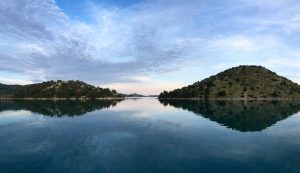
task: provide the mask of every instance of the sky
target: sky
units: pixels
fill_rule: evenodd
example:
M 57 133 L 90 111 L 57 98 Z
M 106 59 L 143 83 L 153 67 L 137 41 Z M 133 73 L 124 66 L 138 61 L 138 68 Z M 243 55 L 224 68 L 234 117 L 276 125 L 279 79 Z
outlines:
M 81 80 L 97 86 L 113 88 L 122 93 L 158 94 L 164 90 L 171 90 L 191 84 L 229 68 L 240 65 L 261 65 L 300 84 L 300 0 L 294 0 L 183 0 L 20 0 L 1 0 L 0 5 L 0 83 L 11 84 L 28 84 L 51 80 Z

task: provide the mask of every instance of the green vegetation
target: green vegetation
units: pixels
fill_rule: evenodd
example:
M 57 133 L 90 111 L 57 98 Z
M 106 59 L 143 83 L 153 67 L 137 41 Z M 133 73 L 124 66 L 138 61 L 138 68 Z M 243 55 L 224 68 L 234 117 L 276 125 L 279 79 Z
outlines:
M 17 92 L 18 91 L 22 90 L 24 87 L 25 86 L 17 85 L 9 85 L 1 84 L 0 82 L 0 96 L 6 96 L 11 95 Z
M 169 98 L 187 98 L 210 99 L 240 99 L 244 100 L 259 99 L 300 99 L 300 87 L 298 84 L 291 81 L 283 77 L 279 76 L 275 73 L 263 67 L 259 66 L 240 66 L 232 68 L 203 80 L 195 83 L 186 87 L 169 92 L 165 91 L 161 93 L 159 97 L 160 99 Z
M 41 83 L 29 85 L 25 86 L 22 90 L 18 91 L 11 96 L 11 97 L 16 98 L 96 98 L 119 97 L 123 97 L 123 96 L 115 91 L 116 90 L 111 90 L 107 88 L 101 88 L 90 85 L 78 80 L 76 81 L 71 80 L 69 81 L 64 81 L 58 80 L 60 81 L 49 81 Z

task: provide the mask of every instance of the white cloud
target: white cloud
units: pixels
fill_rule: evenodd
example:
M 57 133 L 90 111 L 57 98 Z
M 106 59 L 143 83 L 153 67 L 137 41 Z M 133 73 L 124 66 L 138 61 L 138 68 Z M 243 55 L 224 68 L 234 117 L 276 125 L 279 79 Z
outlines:
M 237 16 L 238 22 L 239 22 L 245 25 L 250 25 L 253 27 L 247 28 L 251 30 L 255 29 L 255 32 L 270 32 L 274 34 L 293 34 L 300 31 L 300 15 L 299 8 L 300 10 L 300 5 L 299 1 L 295 0 L 263 0 L 265 1 L 257 0 L 242 0 L 241 3 L 241 9 L 246 10 L 252 9 L 253 13 L 252 14 Z
M 0 77 L 0 83 L 11 84 L 18 84 L 22 85 L 31 84 L 32 82 L 33 81 L 27 80 L 13 79 L 3 78 L 5 77 Z
M 167 71 L 174 68 L 175 64 L 171 65 L 174 60 L 182 58 L 183 51 L 183 47 L 176 42 L 176 27 L 185 23 L 181 16 L 181 12 L 186 11 L 179 8 L 167 8 L 161 7 L 157 9 L 155 5 L 147 4 L 127 10 L 117 9 L 106 9 L 99 5 L 95 4 L 91 4 L 91 12 L 96 20 L 94 23 L 87 24 L 80 21 L 73 21 L 66 16 L 57 6 L 53 0 L 45 0 L 41 4 L 39 0 L 11 0 L 0 3 L 0 22 L 4 24 L 0 27 L 0 37 L 3 41 L 4 49 L 9 51 L 1 51 L 0 70 L 12 71 L 29 75 L 36 80 L 63 79 L 79 79 L 87 81 L 100 81 L 97 83 L 126 82 L 133 81 L 131 75 L 142 75 Z M 189 17 L 192 13 L 185 12 L 185 17 Z
M 122 90 L 121 83 L 127 83 L 124 90 L 131 91 L 130 88 L 137 83 L 148 93 L 159 93 L 156 91 L 181 86 L 175 82 L 170 86 L 148 78 L 153 74 L 159 74 L 180 69 L 182 70 L 196 66 L 201 66 L 205 68 L 209 65 L 219 68 L 242 64 L 260 64 L 279 70 L 283 73 L 290 67 L 296 68 L 300 66 L 297 62 L 298 52 L 300 24 L 300 3 L 295 0 L 282 0 L 252 1 L 248 0 L 236 1 L 232 0 L 215 2 L 211 1 L 193 0 L 189 1 L 169 0 L 164 1 L 158 0 L 140 3 L 124 8 L 104 6 L 100 4 L 90 3 L 88 11 L 92 19 L 89 23 L 68 17 L 57 5 L 54 0 L 9 0 L 0 2 L 0 71 L 8 71 L 31 76 L 33 81 L 56 79 L 77 79 L 101 85 L 114 85 Z M 146 85 L 155 85 L 159 86 L 147 90 Z M 195 81 L 199 75 L 195 73 Z
M 240 36 L 227 37 L 223 38 L 218 38 L 210 41 L 208 47 L 209 47 L 214 50 L 222 50 L 241 51 L 257 51 L 259 48 L 259 46 L 253 38 L 249 38 L 245 36 L 240 35 Z

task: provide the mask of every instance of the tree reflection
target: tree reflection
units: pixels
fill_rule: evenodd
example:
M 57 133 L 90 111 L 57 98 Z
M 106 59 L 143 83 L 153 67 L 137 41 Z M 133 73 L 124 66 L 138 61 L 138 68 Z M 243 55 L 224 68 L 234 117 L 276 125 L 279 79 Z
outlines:
M 110 99 L 108 100 L 5 100 L 0 102 L 0 113 L 1 111 L 10 110 L 27 110 L 32 112 L 35 113 L 43 114 L 44 115 L 53 117 L 53 116 L 57 117 L 68 116 L 77 116 L 84 115 L 85 113 L 112 107 L 116 106 L 119 102 L 123 101 L 123 99 Z
M 166 106 L 168 105 L 190 111 L 198 115 L 202 116 L 225 126 L 242 132 L 253 131 L 261 131 L 271 126 L 277 122 L 286 118 L 300 111 L 300 102 L 294 101 L 247 101 L 249 102 L 241 101 L 211 101 L 189 100 L 160 100 L 161 103 Z

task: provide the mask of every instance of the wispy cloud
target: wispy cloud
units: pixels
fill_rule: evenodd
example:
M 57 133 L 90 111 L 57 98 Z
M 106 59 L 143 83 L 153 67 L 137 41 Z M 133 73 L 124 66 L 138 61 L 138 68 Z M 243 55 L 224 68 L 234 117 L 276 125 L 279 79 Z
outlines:
M 97 84 L 121 87 L 121 83 L 131 86 L 137 84 L 142 85 L 158 85 L 161 90 L 174 88 L 178 80 L 186 81 L 179 76 L 172 86 L 157 81 L 163 81 L 158 75 L 175 71 L 190 73 L 195 77 L 189 77 L 190 83 L 201 79 L 200 68 L 207 68 L 207 74 L 212 74 L 221 69 L 240 64 L 260 64 L 278 71 L 291 77 L 300 74 L 298 62 L 299 58 L 300 28 L 300 3 L 296 0 L 269 0 L 265 1 L 251 0 L 204 1 L 200 0 L 183 1 L 177 0 L 165 0 L 145 1 L 123 7 L 98 3 L 91 1 L 86 2 L 86 11 L 90 19 L 87 21 L 80 18 L 74 18 L 61 9 L 54 0 L 9 0 L 0 2 L 0 71 L 7 71 L 26 75 L 31 77 L 33 81 L 38 81 L 54 79 L 78 79 Z M 157 76 L 149 81 L 142 80 L 153 75 Z M 292 68 L 293 75 L 288 71 Z M 153 93 L 149 89 L 147 93 Z M 155 92 L 159 89 L 153 88 Z
M 25 85 L 30 84 L 33 82 L 29 80 L 12 79 L 4 78 L 5 77 L 0 77 L 0 83 L 10 84 L 14 85 L 15 84 Z
M 155 8 L 156 6 L 152 4 L 134 7 L 134 10 L 106 9 L 97 4 L 90 4 L 91 13 L 95 19 L 94 23 L 88 24 L 81 21 L 72 21 L 59 9 L 54 1 L 46 0 L 42 2 L 35 0 L 28 0 L 16 1 L 11 0 L 9 1 L 1 2 L 1 15 L 0 22 L 3 23 L 0 35 L 3 41 L 3 50 L 11 50 L 1 52 L 1 70 L 13 71 L 31 75 L 35 79 L 41 80 L 56 79 L 68 79 L 73 78 L 91 81 L 99 81 L 100 83 L 123 82 L 131 82 L 132 76 L 136 76 L 171 70 L 177 65 L 172 66 L 173 60 L 182 58 L 184 46 L 176 41 L 176 36 L 170 37 L 176 34 L 176 27 L 184 22 L 180 14 L 183 11 L 176 8 L 171 8 L 163 10 Z

